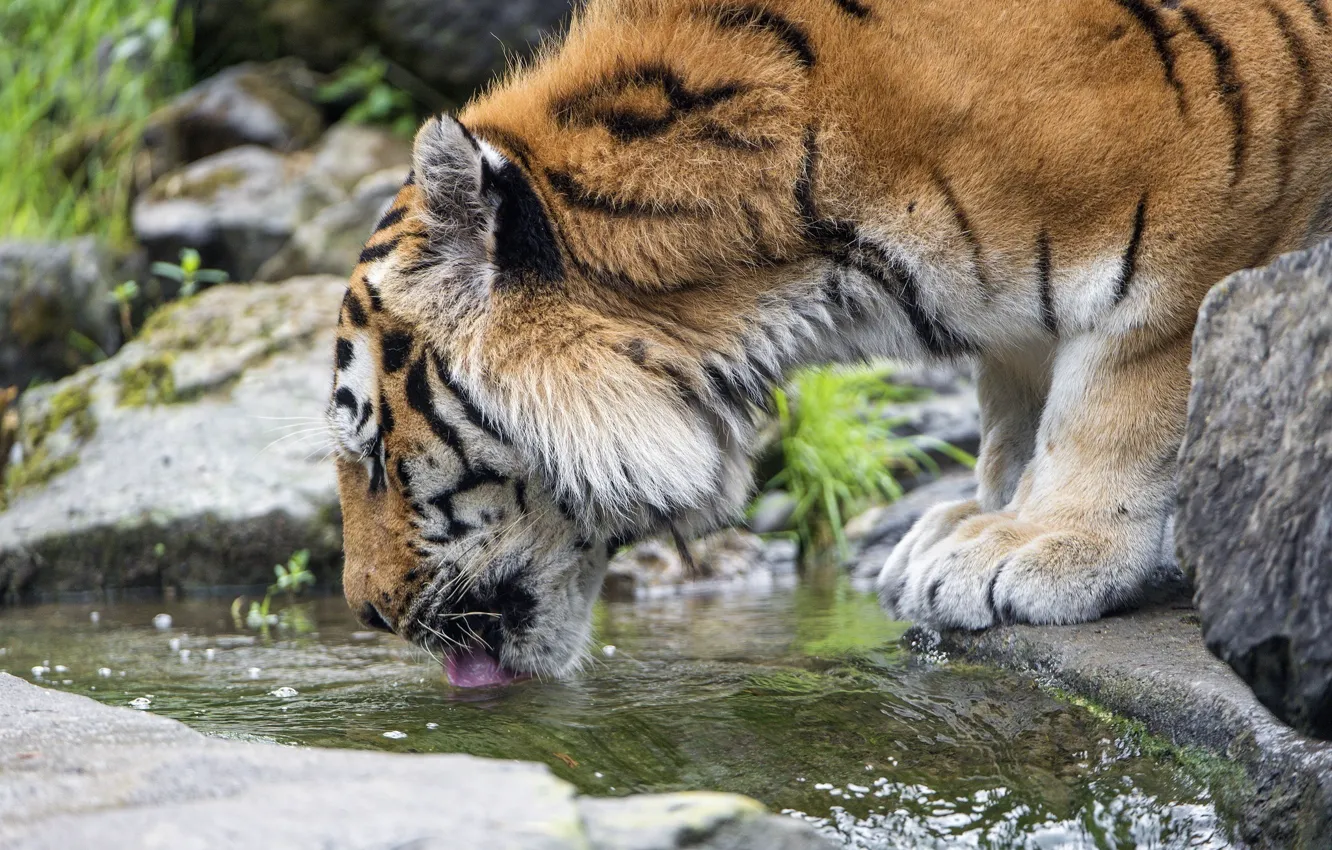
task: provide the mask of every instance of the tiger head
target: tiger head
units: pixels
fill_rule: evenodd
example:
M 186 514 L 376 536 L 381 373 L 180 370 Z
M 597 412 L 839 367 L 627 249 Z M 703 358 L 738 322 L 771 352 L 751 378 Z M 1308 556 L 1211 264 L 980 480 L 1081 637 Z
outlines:
M 599 5 L 575 22 L 565 43 L 462 111 L 428 121 L 415 139 L 413 172 L 363 252 L 341 309 L 330 420 L 339 450 L 338 471 L 345 530 L 344 593 L 361 620 L 444 655 L 456 684 L 504 681 L 518 675 L 559 676 L 577 667 L 590 632 L 591 612 L 613 546 L 663 530 L 695 535 L 737 517 L 749 491 L 753 416 L 787 367 L 806 358 L 848 314 L 847 293 L 831 291 L 818 255 L 808 248 L 816 135 L 802 119 L 805 77 L 797 55 L 766 29 L 680 4 Z M 631 27 L 605 19 L 639 7 L 656 10 Z

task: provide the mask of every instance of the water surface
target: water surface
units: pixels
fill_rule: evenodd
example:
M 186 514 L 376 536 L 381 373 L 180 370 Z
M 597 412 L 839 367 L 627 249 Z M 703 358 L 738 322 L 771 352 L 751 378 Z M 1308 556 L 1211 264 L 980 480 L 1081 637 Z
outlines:
M 282 623 L 263 634 L 232 622 L 229 600 L 40 607 L 0 611 L 0 670 L 115 705 L 139 704 L 212 735 L 295 744 L 416 752 L 454 752 L 543 762 L 584 792 L 600 795 L 691 789 L 727 790 L 752 795 L 775 810 L 811 820 L 851 848 L 1230 848 L 1207 786 L 1176 765 L 1143 757 L 1092 714 L 1057 701 L 1030 683 L 1001 672 L 916 659 L 896 644 L 904 626 L 885 620 L 871 597 L 844 586 L 736 591 L 599 606 L 596 646 L 581 674 L 566 682 L 527 682 L 501 691 L 467 692 L 451 689 L 434 660 L 391 637 L 362 631 L 339 598 L 282 605 Z M 154 627 L 157 614 L 170 614 L 171 628 Z

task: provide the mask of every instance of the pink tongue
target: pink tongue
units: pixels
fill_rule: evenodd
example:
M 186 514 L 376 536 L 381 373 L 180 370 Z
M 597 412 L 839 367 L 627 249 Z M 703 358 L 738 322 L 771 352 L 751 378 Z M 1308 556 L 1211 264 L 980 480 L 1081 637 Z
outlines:
M 503 668 L 496 659 L 483 649 L 472 649 L 461 653 L 449 653 L 446 658 L 446 673 L 452 685 L 462 688 L 475 688 L 510 684 L 521 677 L 516 674 Z

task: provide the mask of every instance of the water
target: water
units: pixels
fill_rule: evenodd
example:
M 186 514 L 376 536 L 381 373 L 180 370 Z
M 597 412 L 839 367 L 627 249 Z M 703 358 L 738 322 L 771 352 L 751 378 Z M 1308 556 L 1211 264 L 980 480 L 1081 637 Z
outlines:
M 434 661 L 390 636 L 361 631 L 339 598 L 289 605 L 267 637 L 233 623 L 228 601 L 41 607 L 0 612 L 0 670 L 115 705 L 136 707 L 179 719 L 207 734 L 271 742 L 409 752 L 458 752 L 543 762 L 584 792 L 600 795 L 691 789 L 727 790 L 751 795 L 776 810 L 809 820 L 851 848 L 957 847 L 1006 848 L 1230 848 L 1207 786 L 1176 765 L 1143 757 L 1092 714 L 1056 701 L 1030 683 L 999 672 L 953 664 L 925 664 L 897 647 L 903 626 L 884 620 L 872 598 L 842 585 L 833 588 L 755 591 L 601 605 L 597 617 L 598 640 L 581 675 L 566 683 L 530 682 L 492 693 L 451 689 Z

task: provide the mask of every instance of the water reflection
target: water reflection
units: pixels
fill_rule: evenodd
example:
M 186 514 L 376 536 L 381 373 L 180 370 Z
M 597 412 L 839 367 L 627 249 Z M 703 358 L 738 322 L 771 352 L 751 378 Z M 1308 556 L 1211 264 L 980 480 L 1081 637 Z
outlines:
M 338 598 L 303 603 L 268 635 L 238 633 L 224 601 L 100 606 L 96 622 L 88 607 L 59 605 L 0 613 L 0 668 L 36 681 L 32 668 L 50 668 L 39 681 L 122 706 L 135 702 L 212 734 L 285 743 L 418 752 L 457 752 L 540 761 L 587 793 L 605 794 L 702 788 L 744 792 L 838 836 L 847 847 L 1122 848 L 1229 848 L 1206 787 L 1174 767 L 1126 752 L 1110 728 L 1084 711 L 1060 704 L 1025 681 L 989 670 L 918 664 L 895 645 L 903 626 L 884 619 L 872 597 L 837 583 L 762 593 L 743 591 L 599 606 L 596 618 L 597 640 L 583 674 L 568 683 L 529 682 L 498 692 L 464 692 L 449 687 L 436 663 L 392 637 L 362 631 Z M 159 613 L 171 615 L 169 628 L 153 626 Z

